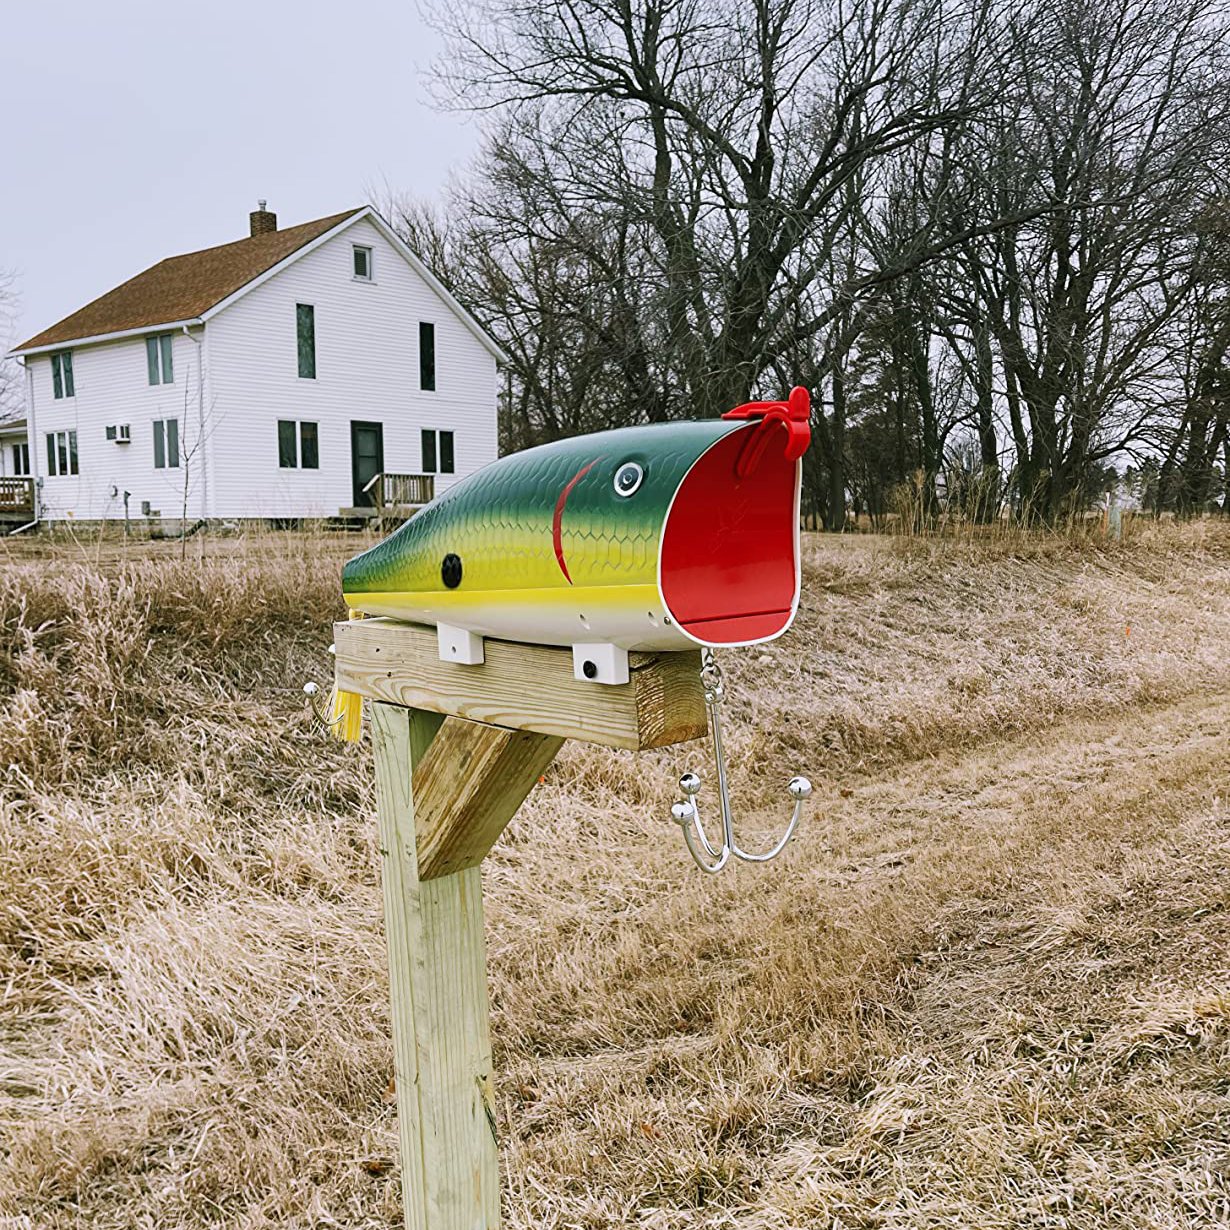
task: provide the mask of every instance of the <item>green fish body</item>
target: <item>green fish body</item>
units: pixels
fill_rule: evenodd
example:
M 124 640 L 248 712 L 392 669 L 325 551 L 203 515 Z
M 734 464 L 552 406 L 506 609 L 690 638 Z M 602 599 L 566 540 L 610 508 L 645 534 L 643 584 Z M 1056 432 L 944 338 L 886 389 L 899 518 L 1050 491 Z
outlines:
M 670 423 L 624 428 L 567 439 L 508 455 L 454 485 L 386 539 L 348 562 L 343 570 L 344 599 L 353 610 L 441 627 L 442 653 L 445 630 L 552 645 L 611 645 L 623 651 L 756 643 L 777 636 L 789 626 L 798 604 L 800 455 L 806 444 L 806 391 L 798 389 L 789 403 L 755 403 L 717 421 Z

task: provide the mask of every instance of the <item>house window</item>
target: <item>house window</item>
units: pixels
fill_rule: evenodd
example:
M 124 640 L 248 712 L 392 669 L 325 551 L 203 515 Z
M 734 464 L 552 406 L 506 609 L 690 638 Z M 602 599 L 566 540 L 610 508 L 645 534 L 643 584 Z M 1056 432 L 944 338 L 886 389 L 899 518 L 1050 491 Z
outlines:
M 75 475 L 79 474 L 77 444 L 77 434 L 75 430 L 46 433 L 48 473 L 51 476 L 60 476 Z
M 148 380 L 149 385 L 169 384 L 173 383 L 173 371 L 172 352 L 173 335 L 169 333 L 146 337 Z
M 353 275 L 356 280 L 372 281 L 372 248 L 365 246 L 354 245 L 352 249 L 353 255 Z
M 278 420 L 278 444 L 279 466 L 285 468 L 319 469 L 318 424 L 310 421 Z
M 296 304 L 296 326 L 298 365 L 298 374 L 301 379 L 316 379 L 316 357 L 314 315 L 314 306 L 307 304 Z
M 75 397 L 75 391 L 71 349 L 51 354 L 51 364 L 53 380 L 53 394 L 55 399 L 70 398 Z
M 420 389 L 427 391 L 434 391 L 436 387 L 435 342 L 434 324 L 430 322 L 419 322 L 419 347 Z
M 280 468 L 297 468 L 297 463 L 297 422 L 281 419 L 278 423 L 278 451 Z
M 300 434 L 300 463 L 303 469 L 319 469 L 318 433 L 317 423 L 304 421 L 299 424 Z
M 439 431 L 424 429 L 421 433 L 421 468 L 423 473 L 435 473 L 450 474 L 454 473 L 454 433 L 450 431 Z
M 12 444 L 12 472 L 14 476 L 22 477 L 30 475 L 30 468 L 29 445 L 25 442 Z
M 159 469 L 168 468 L 179 468 L 180 460 L 177 419 L 154 420 L 153 427 L 154 455 L 154 466 Z

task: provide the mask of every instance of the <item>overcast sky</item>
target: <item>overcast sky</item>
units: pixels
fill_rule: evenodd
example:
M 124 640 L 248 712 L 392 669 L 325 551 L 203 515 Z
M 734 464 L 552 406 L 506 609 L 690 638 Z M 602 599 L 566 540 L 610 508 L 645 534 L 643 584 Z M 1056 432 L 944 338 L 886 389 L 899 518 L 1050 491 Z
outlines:
M 479 137 L 470 122 L 431 109 L 422 77 L 439 44 L 419 18 L 414 0 L 368 0 L 344 5 L 313 0 L 207 0 L 192 4 L 123 0 L 4 0 L 0 46 L 0 110 L 7 131 L 0 166 L 0 267 L 17 273 L 21 316 L 7 342 L 20 341 L 166 256 L 243 238 L 258 198 L 266 198 L 281 227 L 361 204 L 366 186 L 380 183 L 431 198 L 474 152 Z

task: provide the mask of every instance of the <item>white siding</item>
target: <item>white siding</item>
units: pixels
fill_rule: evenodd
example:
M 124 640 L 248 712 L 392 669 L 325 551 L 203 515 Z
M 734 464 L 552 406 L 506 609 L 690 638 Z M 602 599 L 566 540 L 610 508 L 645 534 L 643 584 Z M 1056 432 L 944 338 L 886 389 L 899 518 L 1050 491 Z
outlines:
M 305 255 L 208 321 L 206 407 L 209 461 L 209 515 L 220 517 L 325 516 L 352 505 L 350 422 L 382 423 L 386 471 L 420 473 L 421 428 L 452 430 L 455 434 L 456 476 L 437 476 L 436 491 L 496 458 L 496 363 L 489 352 L 366 218 Z M 320 470 L 280 469 L 276 425 L 279 419 L 315 421 L 319 430 Z M 311 303 L 315 310 L 316 380 L 300 379 L 297 373 L 296 304 Z M 436 335 L 436 392 L 419 389 L 418 322 L 433 321 Z M 373 282 L 359 282 L 352 277 L 352 244 L 373 248 Z
M 201 450 L 195 450 L 200 368 L 197 343 L 180 332 L 173 335 L 173 384 L 149 385 L 145 339 L 141 336 L 82 348 L 73 348 L 74 396 L 54 399 L 51 358 L 44 354 L 26 358 L 31 372 L 32 471 L 42 478 L 42 510 L 47 519 L 123 519 L 123 492 L 130 492 L 129 515 L 140 518 L 143 500 L 167 519 L 180 519 L 187 481 L 189 519 L 201 516 Z M 47 434 L 67 430 L 76 430 L 79 468 L 77 476 L 51 476 L 47 464 Z M 157 419 L 179 419 L 180 468 L 154 468 L 153 422 Z M 120 444 L 105 439 L 107 426 L 129 424 L 132 443 Z

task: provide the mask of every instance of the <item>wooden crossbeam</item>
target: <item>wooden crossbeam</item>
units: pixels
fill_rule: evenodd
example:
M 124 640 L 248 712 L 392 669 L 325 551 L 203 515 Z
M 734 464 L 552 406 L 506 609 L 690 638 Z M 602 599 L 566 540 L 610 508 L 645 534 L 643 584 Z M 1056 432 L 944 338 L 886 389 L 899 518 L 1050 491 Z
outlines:
M 629 684 L 608 685 L 575 679 L 570 649 L 487 639 L 483 665 L 464 665 L 440 660 L 435 629 L 383 619 L 364 619 L 334 624 L 336 677 L 339 688 L 382 702 L 461 717 L 498 726 L 631 749 L 657 748 L 704 736 L 707 728 L 699 672 L 700 652 L 631 653 Z
M 482 724 L 448 716 L 415 769 L 413 780 L 419 878 L 424 881 L 479 865 L 564 742 L 561 737 Z

